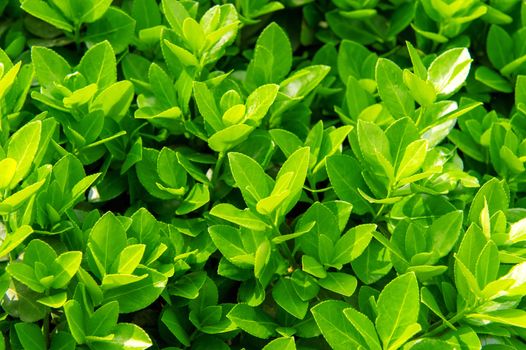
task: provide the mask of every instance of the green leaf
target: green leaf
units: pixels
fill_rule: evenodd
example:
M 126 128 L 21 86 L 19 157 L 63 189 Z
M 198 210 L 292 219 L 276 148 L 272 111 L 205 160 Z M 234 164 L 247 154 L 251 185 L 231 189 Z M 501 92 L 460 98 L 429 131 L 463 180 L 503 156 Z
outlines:
M 243 154 L 234 152 L 229 152 L 228 157 L 231 171 L 237 186 L 240 190 L 247 205 L 251 208 L 255 208 L 256 204 L 259 200 L 268 196 L 274 186 L 274 182 L 264 171 L 260 164 L 251 158 Z
M 152 195 L 157 198 L 164 199 L 170 199 L 174 197 L 159 189 L 157 185 L 161 180 L 157 171 L 158 163 L 159 151 L 149 148 L 142 148 L 141 152 L 141 160 L 136 163 L 137 176 L 140 182 L 148 192 Z
M 84 87 L 74 91 L 72 94 L 64 98 L 63 101 L 64 106 L 68 108 L 74 108 L 82 106 L 91 101 L 97 90 L 97 84 L 91 84 Z
M 118 256 L 118 258 L 112 265 L 111 271 L 114 273 L 123 274 L 132 274 L 140 263 L 143 257 L 146 248 L 146 244 L 132 244 L 134 245 L 129 245 L 122 250 Z
M 500 278 L 499 280 L 503 281 L 510 280 L 514 282 L 504 290 L 500 290 L 499 294 L 510 296 L 523 296 L 526 292 L 526 281 L 524 273 L 526 270 L 526 262 L 521 262 L 511 268 L 509 272 Z
M 0 161 L 0 168 L 4 170 L 3 171 L 0 175 L 0 189 L 3 189 L 2 190 L 7 188 L 11 182 L 15 174 L 17 166 L 17 161 L 11 158 L 4 158 L 4 159 Z
M 310 256 L 306 255 L 302 255 L 302 270 L 316 277 L 320 278 L 324 278 L 327 276 L 327 272 L 326 272 L 324 267 L 314 258 Z
M 193 53 L 198 53 L 202 50 L 205 43 L 206 38 L 203 29 L 197 21 L 190 17 L 187 17 L 183 22 L 183 34 L 188 44 L 192 49 Z
M 293 287 L 300 299 L 304 301 L 308 301 L 316 297 L 320 289 L 316 282 L 314 278 L 310 276 L 306 273 L 300 270 L 295 270 L 291 277 L 293 283 Z
M 488 33 L 486 42 L 487 52 L 488 58 L 495 68 L 500 70 L 514 59 L 513 54 L 513 42 L 511 37 L 505 30 L 500 27 L 496 25 L 492 25 Z
M 447 43 L 449 39 L 445 36 L 441 34 L 428 31 L 418 28 L 414 23 L 410 23 L 411 27 L 413 28 L 415 32 L 425 38 L 433 41 L 439 43 Z
M 61 211 L 71 208 L 84 194 L 86 190 L 92 186 L 94 182 L 98 179 L 101 174 L 97 173 L 98 174 L 93 174 L 85 177 L 73 186 L 71 190 L 71 201 L 61 208 Z
M 4 98 L 15 82 L 16 79 L 21 67 L 22 64 L 23 63 L 19 62 L 8 70 L 0 80 L 0 98 Z
M 89 318 L 86 323 L 86 331 L 88 335 L 93 336 L 105 336 L 111 333 L 117 324 L 118 317 L 119 313 L 119 306 L 117 302 L 110 302 L 98 308 Z
M 281 205 L 280 213 L 283 215 L 289 212 L 295 205 L 299 199 L 300 195 L 301 195 L 307 172 L 309 161 L 310 150 L 308 147 L 304 147 L 297 150 L 284 162 L 276 177 L 276 184 L 273 191 L 271 192 L 271 196 L 276 191 L 282 178 L 291 173 L 292 175 L 286 187 L 289 193 Z
M 233 263 L 236 264 L 235 258 L 241 256 L 245 256 L 249 253 L 245 250 L 239 230 L 227 225 L 215 225 L 210 227 L 209 227 L 208 231 L 213 242 L 223 255 L 227 259 Z
M 179 163 L 176 152 L 171 149 L 167 147 L 163 147 L 158 156 L 157 161 L 157 172 L 161 180 L 168 186 L 175 189 L 187 186 L 186 185 L 187 179 L 187 174 L 183 167 Z
M 285 278 L 281 278 L 272 288 L 272 296 L 277 304 L 289 313 L 295 317 L 299 319 L 304 319 L 307 313 L 309 304 L 307 301 L 303 301 L 298 295 L 295 290 L 294 286 L 294 282 L 290 279 Z
M 238 225 L 253 230 L 259 231 L 263 231 L 271 227 L 248 209 L 241 210 L 228 203 L 221 203 L 213 207 L 210 214 Z
M 445 95 L 443 96 L 450 95 L 460 88 L 468 76 L 472 60 L 468 50 L 465 48 L 455 48 L 447 51 L 438 56 L 431 64 L 428 71 L 428 79 L 434 86 L 438 94 Z
M 200 64 L 196 56 L 189 51 L 184 48 L 174 44 L 165 39 L 164 42 L 166 46 L 184 66 L 193 66 L 198 67 Z
M 313 307 L 311 310 L 315 320 L 325 339 L 328 342 L 332 349 L 337 350 L 367 348 L 367 343 L 353 325 L 344 315 L 344 310 L 349 308 L 351 306 L 343 301 L 330 300 L 326 300 Z
M 54 262 L 51 268 L 55 276 L 53 282 L 52 287 L 57 289 L 66 287 L 71 279 L 77 272 L 80 266 L 82 258 L 82 253 L 77 251 L 70 251 L 62 254 L 57 257 Z
M 338 73 L 342 82 L 345 83 L 350 82 L 349 77 L 353 77 L 354 80 L 367 79 L 372 79 L 374 76 L 374 66 L 378 58 L 377 54 L 370 51 L 362 45 L 356 42 L 348 40 L 342 40 L 339 49 L 337 60 Z
M 120 286 L 104 291 L 104 302 L 117 301 L 119 302 L 119 313 L 128 313 L 137 311 L 148 307 L 158 298 L 165 288 L 167 283 L 167 277 L 156 270 L 140 266 L 134 272 L 136 276 L 143 276 L 138 281 L 128 284 Z
M 81 306 L 79 302 L 75 300 L 69 300 L 64 306 L 64 311 L 69 329 L 76 342 L 80 344 L 83 344 L 86 336 L 85 331 L 85 323 L 83 311 Z
M 5 213 L 2 215 L 12 212 L 16 211 L 18 209 L 38 191 L 45 183 L 45 179 L 38 182 L 28 186 L 17 192 L 11 195 L 2 202 L 0 204 L 0 213 Z
M 465 264 L 458 258 L 456 258 L 455 263 L 455 284 L 457 288 L 458 293 L 467 307 L 471 307 L 475 305 L 480 294 L 480 289 L 477 281 L 475 276 Z
M 113 0 L 90 0 L 89 3 L 90 3 L 82 14 L 81 21 L 85 23 L 91 23 L 101 18 L 106 12 L 110 6 Z
M 508 207 L 508 195 L 504 189 L 502 183 L 498 179 L 494 178 L 484 184 L 479 190 L 472 201 L 469 213 L 469 218 L 471 222 L 479 222 L 480 214 L 484 206 L 484 202 L 486 200 L 489 210 L 490 217 L 499 210 L 506 210 Z
M 504 66 L 500 71 L 501 75 L 508 76 L 513 73 L 517 72 L 520 68 L 526 61 L 526 55 L 523 55 Z
M 123 80 L 115 83 L 109 86 L 98 94 L 90 106 L 90 111 L 101 109 L 106 117 L 108 116 L 114 119 L 118 122 L 123 118 L 128 111 L 134 95 L 134 91 L 133 84 L 127 80 Z
M 500 92 L 509 93 L 513 92 L 513 88 L 509 82 L 498 73 L 484 66 L 482 66 L 477 68 L 475 72 L 475 79 L 480 82 L 493 89 Z
M 318 284 L 322 287 L 326 289 L 345 296 L 347 297 L 351 296 L 354 292 L 357 286 L 357 279 L 353 276 L 345 273 L 339 272 L 328 272 L 326 277 L 318 280 Z
M 6 256 L 9 253 L 16 248 L 28 237 L 33 233 L 33 229 L 28 225 L 24 225 L 20 227 L 13 233 L 6 234 L 4 240 L 0 246 L 0 257 Z
M 215 133 L 208 139 L 208 143 L 211 149 L 217 152 L 223 153 L 229 150 L 238 145 L 247 139 L 249 135 L 255 128 L 251 126 L 244 124 L 238 124 L 236 125 L 232 125 Z
M 102 288 L 103 292 L 110 291 L 113 289 L 126 286 L 140 281 L 147 277 L 147 275 L 143 275 L 121 274 L 106 274 L 102 279 L 101 290 Z
M 168 22 L 172 28 L 176 31 L 178 35 L 182 35 L 183 33 L 182 29 L 184 20 L 190 16 L 182 3 L 168 0 L 162 0 L 162 9 L 165 16 Z
M 319 85 L 321 82 L 330 71 L 330 67 L 322 65 L 314 65 L 301 69 L 293 73 L 286 79 L 280 83 L 280 92 L 281 92 L 291 98 L 303 98 Z
M 376 282 L 387 274 L 392 268 L 389 251 L 375 240 L 372 240 L 363 253 L 354 260 L 351 263 L 353 270 L 358 278 L 364 283 L 369 284 Z
M 215 131 L 221 131 L 224 127 L 216 102 L 212 93 L 205 83 L 199 82 L 194 82 L 193 89 L 194 95 L 199 111 L 205 120 Z
M 327 134 L 324 135 L 317 156 L 317 164 L 312 171 L 313 173 L 317 173 L 324 168 L 327 158 L 338 152 L 345 140 L 353 129 L 353 126 L 342 126 L 331 131 Z M 314 155 L 311 159 L 311 164 L 314 163 Z M 313 154 L 313 148 L 311 148 L 311 154 Z
M 146 28 L 150 28 L 161 24 L 161 15 L 159 7 L 155 0 L 134 0 L 132 6 L 131 15 L 136 21 L 136 30 L 139 31 Z
M 39 303 L 48 307 L 55 308 L 59 308 L 63 306 L 66 303 L 67 299 L 67 293 L 65 292 L 61 292 L 56 294 L 47 296 L 39 299 L 37 300 Z
M 386 129 L 385 134 L 389 141 L 390 149 L 394 167 L 398 168 L 408 145 L 420 138 L 418 129 L 413 121 L 408 116 L 397 120 Z
M 296 230 L 301 231 L 310 227 L 311 230 L 297 239 L 297 243 L 303 252 L 313 257 L 317 257 L 320 262 L 328 264 L 332 258 L 333 254 L 333 243 L 339 238 L 340 234 L 337 218 L 329 208 L 323 204 L 318 202 L 313 204 L 301 218 L 296 227 Z M 326 241 L 324 246 L 321 242 L 322 239 Z M 322 261 L 322 256 L 327 260 Z M 312 224 L 314 221 L 315 225 Z
M 422 287 L 421 290 L 421 300 L 424 305 L 443 320 L 444 324 L 446 324 L 449 328 L 454 329 L 454 326 L 446 319 L 441 310 L 434 295 L 432 293 L 427 287 Z
M 41 295 L 29 289 L 24 285 L 15 280 L 12 280 L 7 289 L 2 304 L 3 309 L 10 315 L 14 316 L 20 319 L 21 321 L 30 323 L 42 320 L 49 310 L 50 309 L 37 301 Z
M 277 236 L 273 238 L 272 237 L 272 242 L 279 244 L 288 241 L 292 239 L 298 238 L 302 236 L 307 233 L 309 233 L 316 224 L 313 220 L 310 225 L 307 226 L 303 229 L 297 232 L 291 233 L 285 235 Z
M 226 4 L 214 6 L 207 11 L 200 20 L 200 24 L 207 35 L 207 41 L 205 46 L 206 54 L 205 64 L 213 63 L 224 55 L 226 47 L 233 43 L 237 34 L 239 25 L 238 12 L 233 4 Z M 220 20 L 216 21 L 219 16 Z
M 222 117 L 222 120 L 225 125 L 228 126 L 239 124 L 245 121 L 246 117 L 245 116 L 246 109 L 245 105 L 241 104 L 236 104 L 226 110 Z
M 114 7 L 110 7 L 101 18 L 89 25 L 84 40 L 90 45 L 95 45 L 102 42 L 107 41 L 111 44 L 113 50 L 117 53 L 124 51 L 132 41 L 135 31 L 135 20 L 129 16 L 126 12 Z
M 477 268 L 475 274 L 479 285 L 482 290 L 488 283 L 493 281 L 497 278 L 499 270 L 500 263 L 499 262 L 499 253 L 498 249 L 496 245 L 493 241 L 488 241 L 485 246 L 482 250 L 478 258 L 477 263 Z
M 117 78 L 115 53 L 112 47 L 108 41 L 104 41 L 91 47 L 83 56 L 78 66 L 79 73 L 82 73 L 89 83 L 97 84 L 99 89 L 103 89 L 115 83 Z
M 428 152 L 428 142 L 424 139 L 414 141 L 408 145 L 400 162 L 399 166 L 396 170 L 396 179 L 402 179 L 408 177 L 412 175 L 419 170 L 420 170 L 424 162 Z
M 419 309 L 419 290 L 416 278 L 413 273 L 407 273 L 396 278 L 386 285 L 380 294 L 377 304 L 377 308 L 378 316 L 375 322 L 378 333 L 385 349 L 397 349 L 422 328 L 417 322 Z
M 278 89 L 279 91 L 279 86 L 275 84 L 266 84 L 268 85 L 263 85 L 254 90 L 247 98 L 246 105 L 246 119 L 255 122 L 257 125 L 262 120 L 273 103 L 277 95 Z
M 209 184 L 210 181 L 204 172 L 197 166 L 186 156 L 179 152 L 177 152 L 177 159 L 179 163 L 185 170 L 188 174 L 196 180 L 205 184 Z
M 35 121 L 27 124 L 18 130 L 11 137 L 7 149 L 7 157 L 14 159 L 17 163 L 17 167 L 10 184 L 10 189 L 14 188 L 17 184 L 27 176 L 30 170 L 38 149 L 42 128 L 42 123 L 39 121 Z
M 53 335 L 49 349 L 50 350 L 74 350 L 76 346 L 76 344 L 75 340 L 70 333 L 60 331 Z
M 436 219 L 429 228 L 427 234 L 429 236 L 428 241 L 430 245 L 427 250 L 437 253 L 436 254 L 440 257 L 446 256 L 455 245 L 461 233 L 463 220 L 463 211 L 453 211 Z
M 345 100 L 350 117 L 354 120 L 357 120 L 363 111 L 368 107 L 372 105 L 374 101 L 370 93 L 365 90 L 357 79 L 353 76 L 349 76 L 347 82 L 346 92 L 345 96 Z
M 418 52 L 411 43 L 412 42 L 406 41 L 406 45 L 408 49 L 408 51 L 413 67 L 413 73 L 421 79 L 427 79 L 427 70 Z
M 249 334 L 258 338 L 267 339 L 275 334 L 275 330 L 277 326 L 268 315 L 258 309 L 249 306 L 244 304 L 236 304 L 226 316 L 238 327 Z
M 381 58 L 377 60 L 375 75 L 378 88 L 378 92 L 383 102 L 395 118 L 400 118 L 406 116 L 412 116 L 414 113 L 414 101 L 409 90 L 405 87 L 404 83 L 402 70 L 393 62 L 387 59 Z
M 69 22 L 61 13 L 57 11 L 47 3 L 42 0 L 26 0 L 21 3 L 21 8 L 30 14 L 60 29 L 62 29 L 68 32 L 73 32 L 73 26 Z
M 162 323 L 164 324 L 177 339 L 181 343 L 186 346 L 190 346 L 190 339 L 186 331 L 183 327 L 179 318 L 178 314 L 171 308 L 165 308 L 161 318 Z
M 92 269 L 96 266 L 92 259 L 95 259 L 100 262 L 101 266 L 96 268 L 93 270 L 98 272 L 98 277 L 102 277 L 107 273 L 109 273 L 113 260 L 126 246 L 126 234 L 124 228 L 121 223 L 113 213 L 108 212 L 97 221 L 90 232 L 88 240 L 88 245 L 89 251 L 92 256 L 91 261 L 88 253 L 88 262 L 92 261 L 91 263 Z M 102 267 L 102 271 L 98 270 Z
M 262 350 L 296 350 L 296 346 L 295 343 L 294 338 L 290 337 L 281 337 L 283 338 L 278 338 L 273 340 L 266 345 L 264 346 Z
M 383 130 L 374 123 L 359 120 L 357 129 L 358 137 L 358 142 L 361 154 L 366 162 L 367 169 L 372 173 L 383 186 L 386 190 L 394 179 L 394 169 L 392 163 L 389 140 Z
M 361 215 L 367 212 L 372 212 L 373 210 L 372 206 L 362 197 L 358 191 L 359 187 L 363 190 L 367 189 L 367 186 L 361 174 L 361 168 L 358 162 L 355 158 L 345 155 L 333 155 L 327 159 L 326 166 L 330 181 L 333 188 L 339 198 L 352 204 L 354 213 Z
M 409 89 L 413 97 L 420 105 L 424 106 L 428 106 L 432 104 L 436 99 L 436 92 L 434 87 L 431 83 L 420 78 L 406 69 L 403 72 L 403 79 L 404 83 Z
M 373 163 L 380 155 L 390 162 L 391 159 L 390 144 L 388 139 L 382 129 L 373 123 L 364 121 L 358 121 L 358 138 L 361 152 L 365 159 L 371 160 Z
M 252 89 L 261 85 L 271 83 L 279 83 L 290 71 L 292 64 L 292 49 L 289 39 L 287 35 L 280 26 L 273 22 L 266 27 L 260 34 L 256 43 L 254 55 L 247 69 L 247 74 L 246 83 Z
M 362 224 L 364 225 L 359 225 L 352 228 L 343 235 L 336 243 L 334 249 L 334 256 L 332 262 L 333 265 L 341 265 L 346 264 L 354 260 L 361 255 L 366 248 L 373 237 L 372 232 L 375 231 L 377 226 L 374 224 Z
M 113 332 L 114 336 L 108 341 L 105 340 L 104 343 L 115 344 L 118 348 L 143 350 L 152 347 L 152 342 L 150 338 L 146 332 L 141 328 L 135 324 L 127 323 L 118 323 Z
M 475 313 L 467 315 L 468 318 L 476 319 L 480 320 L 493 322 L 506 325 L 510 325 L 515 327 L 526 328 L 526 311 L 517 309 L 509 309 L 507 310 L 502 310 L 490 311 L 486 313 L 482 314 Z
M 352 324 L 364 339 L 372 350 L 380 350 L 381 348 L 379 339 L 374 326 L 372 322 L 363 314 L 357 311 L 352 308 L 348 308 L 343 311 L 346 317 Z
M 201 289 L 206 281 L 206 274 L 202 272 L 196 272 L 187 274 L 178 279 L 177 282 L 170 287 L 170 294 L 175 296 L 179 296 L 188 299 L 194 299 L 198 297 L 200 289 Z
M 14 326 L 16 330 L 16 333 L 20 342 L 25 349 L 44 350 L 46 349 L 45 340 L 41 330 L 36 324 L 30 323 L 16 323 Z
M 176 210 L 176 215 L 182 215 L 187 214 L 196 210 L 202 207 L 210 201 L 210 193 L 207 185 L 196 183 L 188 193 L 183 202 Z

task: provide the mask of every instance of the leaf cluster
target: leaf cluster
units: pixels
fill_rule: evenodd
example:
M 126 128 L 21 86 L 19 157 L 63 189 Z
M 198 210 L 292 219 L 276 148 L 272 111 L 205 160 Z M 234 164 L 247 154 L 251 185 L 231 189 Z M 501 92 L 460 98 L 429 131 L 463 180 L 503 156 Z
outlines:
M 526 3 L 519 0 L 236 0 L 0 0 L 0 341 L 0 350 L 231 349 L 506 350 L 526 348 L 526 167 Z

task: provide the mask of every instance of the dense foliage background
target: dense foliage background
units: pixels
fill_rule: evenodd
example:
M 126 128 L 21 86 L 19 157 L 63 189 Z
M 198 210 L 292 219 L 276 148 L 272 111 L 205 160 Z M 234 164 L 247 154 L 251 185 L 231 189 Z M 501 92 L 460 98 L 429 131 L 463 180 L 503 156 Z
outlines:
M 234 349 L 509 350 L 526 348 L 526 216 L 526 74 L 526 16 L 526 3 L 519 0 L 251 0 L 215 1 L 161 0 L 0 0 L 0 290 L 1 298 L 0 349 L 60 350 L 85 349 Z

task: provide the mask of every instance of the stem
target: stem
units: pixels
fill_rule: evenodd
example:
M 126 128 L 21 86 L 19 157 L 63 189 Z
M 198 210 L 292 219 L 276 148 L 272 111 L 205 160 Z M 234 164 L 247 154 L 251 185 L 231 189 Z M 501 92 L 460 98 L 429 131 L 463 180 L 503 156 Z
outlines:
M 385 204 L 382 204 L 379 209 L 377 213 L 374 216 L 373 222 L 377 222 L 378 219 L 382 213 L 385 208 Z
M 415 123 L 415 124 L 418 128 L 421 121 L 421 119 L 425 111 L 425 109 L 422 105 L 420 108 L 420 109 L 417 119 Z
M 295 261 L 293 257 L 293 255 L 288 245 L 287 246 L 287 242 L 283 242 L 283 243 L 279 245 L 282 249 L 284 254 L 288 260 L 291 267 L 295 266 Z M 281 234 L 278 227 L 277 226 L 277 220 L 276 220 L 272 223 L 273 235 L 274 236 L 280 236 Z
M 373 222 L 377 222 L 379 217 L 380 217 L 386 206 L 386 205 L 384 202 L 380 207 L 377 213 L 375 214 L 374 215 Z M 386 195 L 385 199 L 389 199 L 391 197 L 392 191 L 391 184 L 388 189 L 387 195 Z
M 431 52 L 435 52 L 437 50 L 439 43 L 435 41 L 433 41 Z M 444 27 L 442 23 L 440 23 L 439 26 L 438 34 L 441 35 L 443 35 L 443 27 Z
M 431 337 L 436 335 L 449 328 L 447 324 L 446 323 L 442 321 L 440 325 L 436 328 L 424 334 L 422 337 Z M 464 318 L 466 314 L 470 312 L 470 310 L 466 309 L 464 309 L 464 310 L 459 313 L 458 313 L 448 320 L 448 324 L 453 324 L 459 321 Z
M 0 103 L 0 131 L 3 131 L 3 124 L 2 122 L 4 118 L 7 120 L 7 108 L 5 104 L 6 103 Z
M 50 312 L 47 312 L 44 318 L 43 323 L 43 333 L 46 345 L 46 348 L 48 348 L 50 339 Z
M 319 201 L 318 191 L 316 189 L 316 185 L 312 179 L 313 178 L 309 177 L 308 180 L 310 188 L 314 190 L 311 192 L 315 201 Z
M 74 38 L 76 46 L 77 51 L 80 51 L 80 42 L 81 44 L 80 35 L 80 23 L 76 23 L 75 25 L 74 32 Z
M 216 183 L 219 177 L 219 172 L 221 169 L 223 162 L 224 162 L 225 154 L 224 152 L 220 152 L 218 158 L 218 159 L 213 169 L 211 183 L 213 188 L 214 187 L 216 186 Z

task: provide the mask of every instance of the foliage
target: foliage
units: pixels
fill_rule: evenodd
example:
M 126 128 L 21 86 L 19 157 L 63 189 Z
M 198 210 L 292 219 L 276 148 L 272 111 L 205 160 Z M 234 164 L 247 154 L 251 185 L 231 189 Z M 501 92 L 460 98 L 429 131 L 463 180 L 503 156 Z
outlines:
M 526 199 L 526 3 L 519 0 L 235 0 L 0 0 L 0 295 L 0 349 L 63 350 L 86 349 L 369 349 L 373 350 L 466 349 L 524 349 L 526 344 Z

